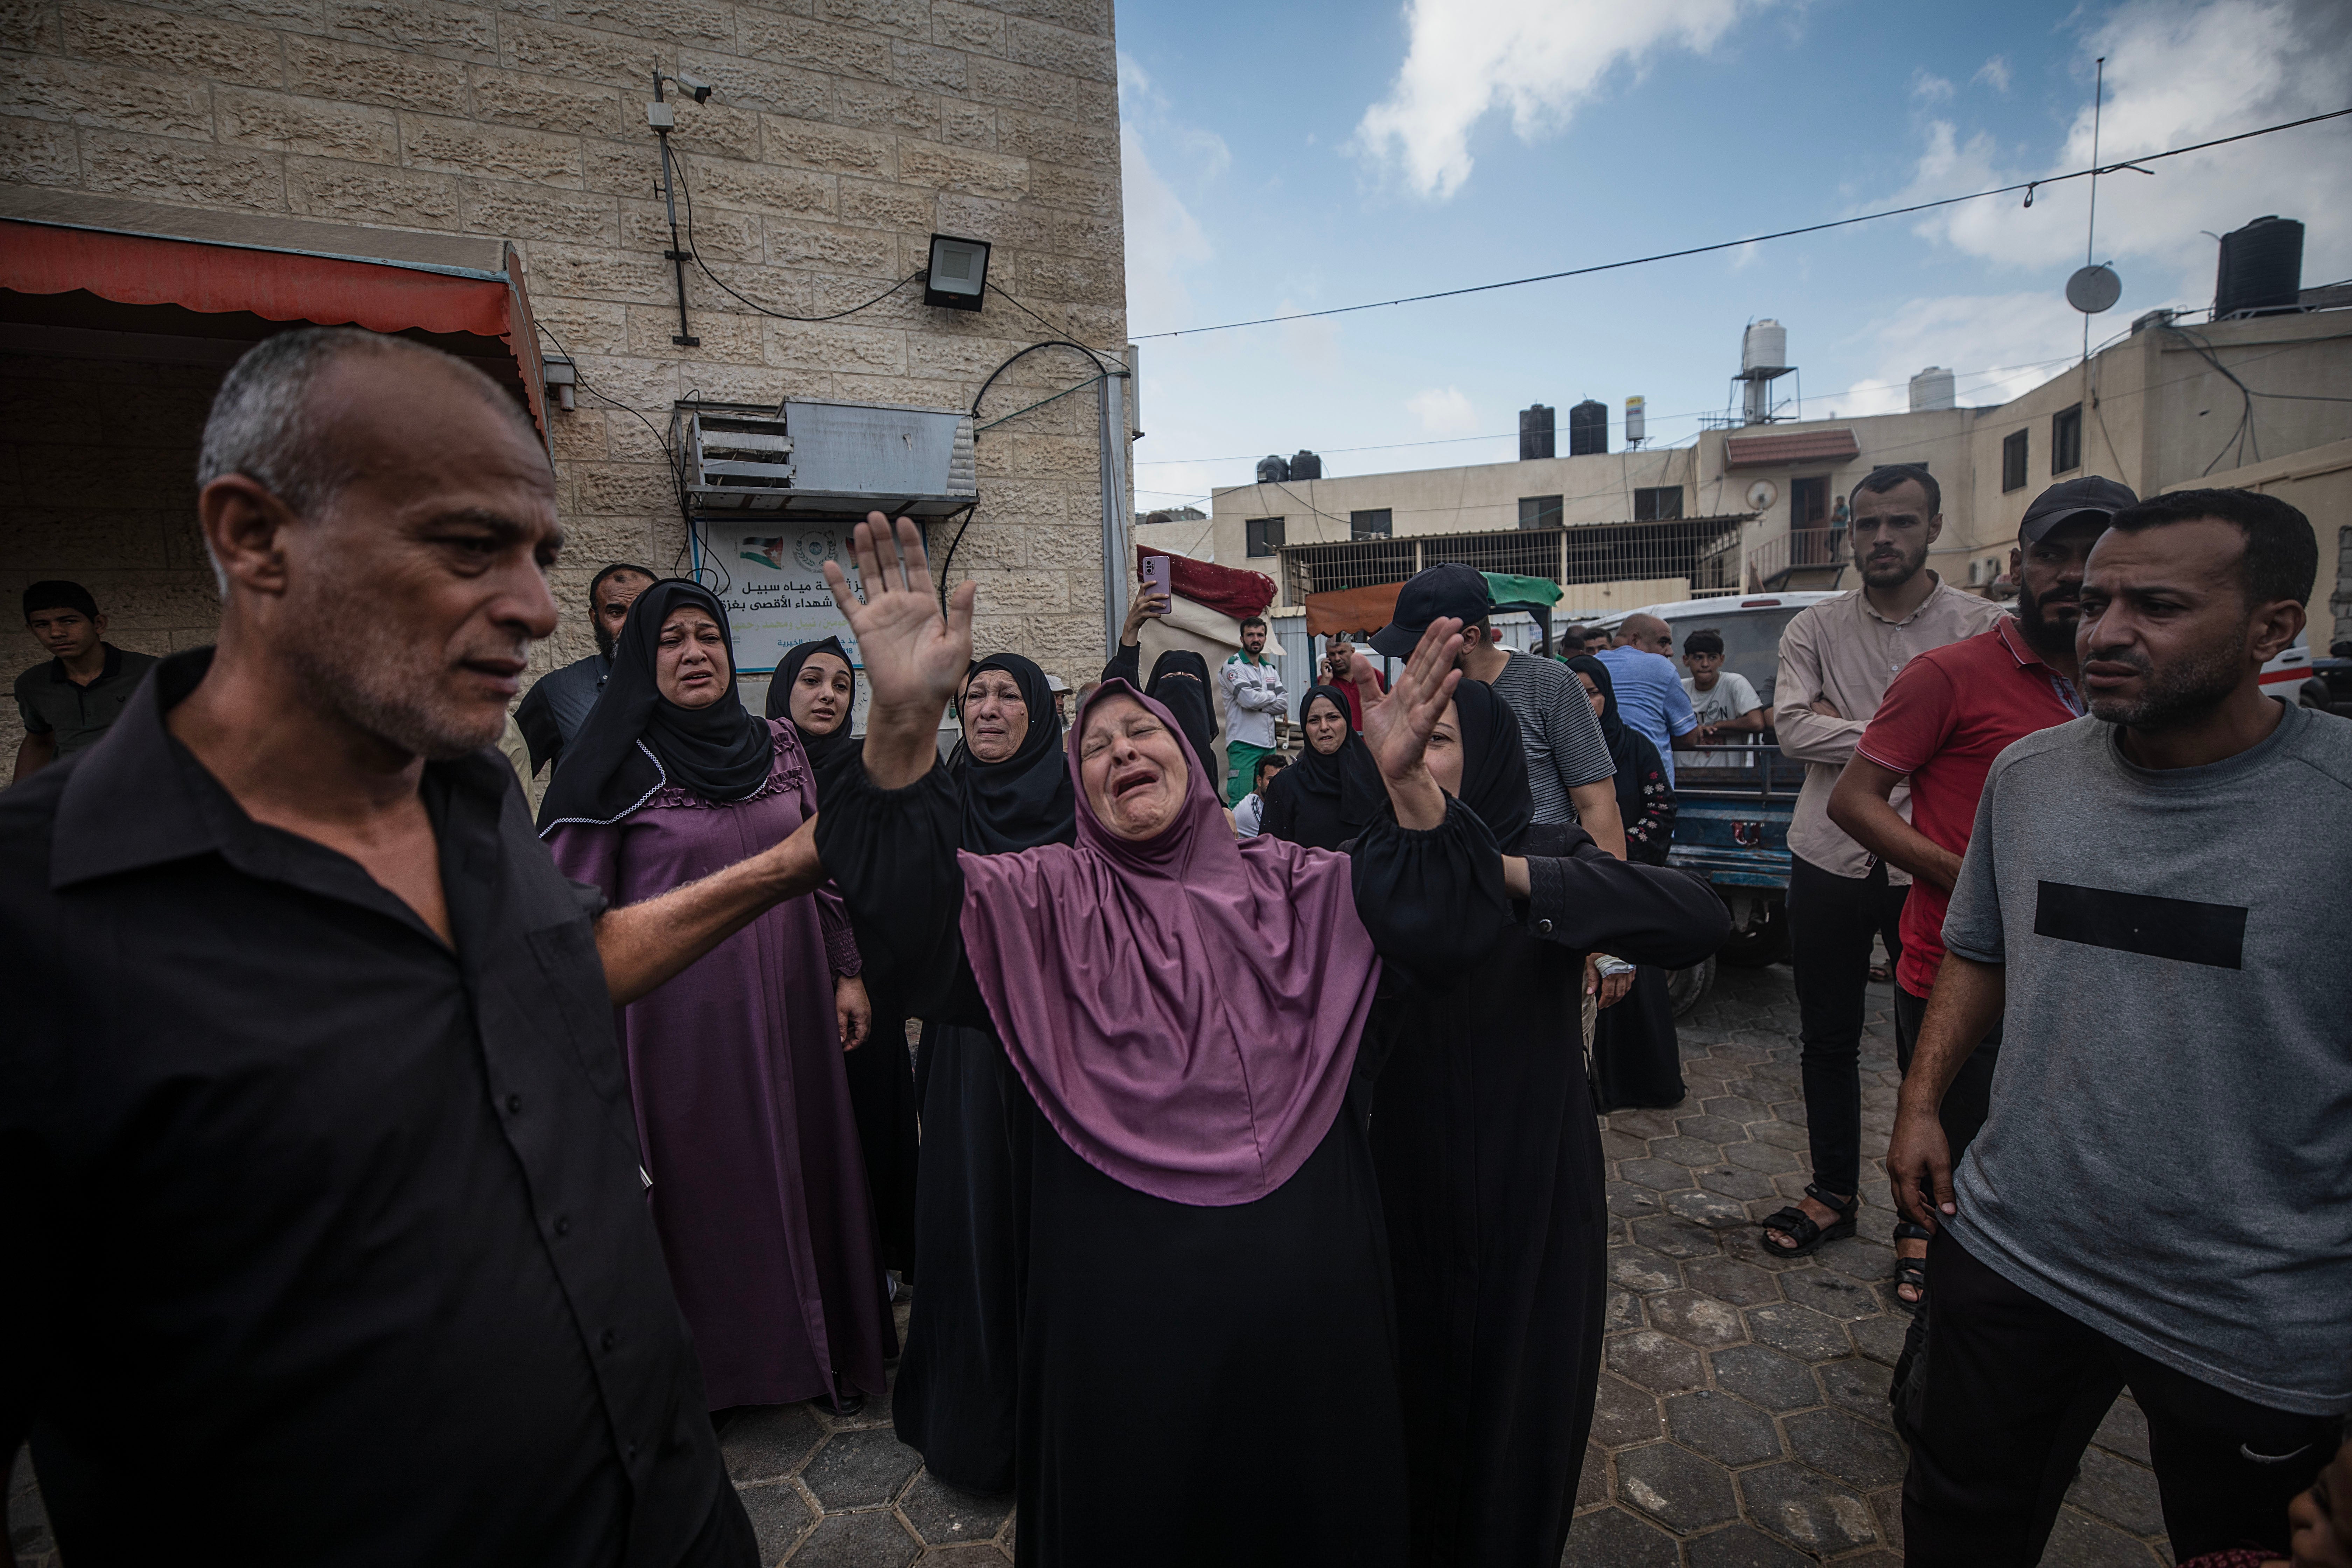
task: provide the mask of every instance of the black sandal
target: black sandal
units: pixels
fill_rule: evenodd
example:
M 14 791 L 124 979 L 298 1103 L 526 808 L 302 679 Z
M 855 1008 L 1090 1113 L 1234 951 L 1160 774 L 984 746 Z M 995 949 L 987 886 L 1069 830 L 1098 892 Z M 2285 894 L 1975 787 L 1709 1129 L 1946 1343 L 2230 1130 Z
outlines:
M 1917 1291 L 1917 1299 L 1906 1300 L 1898 1292 L 1895 1299 L 1897 1305 L 1916 1311 L 1926 1306 L 1926 1258 L 1897 1257 L 1895 1261 L 1895 1283 L 1898 1290 L 1906 1284 Z M 1906 1218 L 1897 1222 L 1893 1234 L 1895 1240 L 1932 1241 L 1932 1232 Z
M 1786 1205 L 1759 1223 L 1764 1230 L 1780 1232 L 1791 1237 L 1791 1245 L 1782 1246 L 1767 1237 L 1762 1244 L 1766 1252 L 1778 1257 L 1792 1258 L 1807 1255 L 1825 1243 L 1855 1235 L 1859 1194 L 1840 1203 L 1815 1185 L 1808 1184 L 1804 1193 L 1841 1216 L 1823 1228 L 1796 1205 Z

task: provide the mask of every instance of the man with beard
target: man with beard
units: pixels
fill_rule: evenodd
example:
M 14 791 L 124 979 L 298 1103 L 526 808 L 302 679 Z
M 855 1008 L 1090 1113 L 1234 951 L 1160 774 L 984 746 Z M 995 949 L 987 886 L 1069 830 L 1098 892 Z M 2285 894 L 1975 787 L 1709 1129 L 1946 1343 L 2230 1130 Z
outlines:
M 2020 595 L 2014 616 L 1971 638 L 1917 655 L 1892 682 L 1827 803 L 1830 818 L 1866 849 L 1915 879 L 1902 913 L 1895 1003 L 1898 1066 L 1906 1070 L 1942 953 L 1941 928 L 1987 774 L 1999 753 L 2022 736 L 2081 716 L 2074 639 L 2085 563 L 2115 511 L 2136 503 L 2132 490 L 2109 479 L 2088 477 L 2053 486 L 2028 506 L 2011 560 Z M 1972 1140 L 1988 1112 L 2000 1041 L 1998 1026 L 1974 1050 L 1942 1101 L 1943 1126 L 1956 1160 Z M 1927 1231 L 1905 1219 L 1895 1226 L 1898 1297 L 1914 1305 L 1924 1300 Z M 1908 780 L 1911 809 L 1908 822 L 1889 803 L 1895 789 Z
M 1765 1217 L 1765 1248 L 1781 1258 L 1800 1257 L 1855 1230 L 1861 1152 L 1859 1055 L 1872 937 L 1881 935 L 1891 956 L 1901 945 L 1896 927 L 1910 877 L 1846 835 L 1827 816 L 1834 784 L 1893 679 L 1913 657 L 1986 631 L 2001 613 L 1997 605 L 1947 584 L 1925 563 L 1942 526 L 1939 485 L 1924 465 L 1896 465 L 1874 468 L 1852 492 L 1851 534 L 1863 587 L 1812 605 L 1793 616 L 1780 637 L 1773 722 L 1782 753 L 1808 765 L 1787 838 L 1792 862 L 1786 903 L 1800 1016 L 1801 1069 L 1812 1166 L 1804 1198 Z M 1897 789 L 1892 802 L 1898 814 L 1908 807 L 1908 789 Z
M 597 652 L 554 671 L 534 683 L 516 710 L 515 721 L 529 750 L 529 773 L 532 777 L 558 758 L 591 713 L 610 673 L 613 651 L 632 604 L 656 577 L 649 569 L 628 563 L 612 563 L 602 568 L 591 582 L 588 597 Z
M 2116 512 L 2087 563 L 2076 638 L 2087 717 L 2019 740 L 1991 767 L 1942 931 L 1946 952 L 1898 1103 L 1886 1164 L 1893 1193 L 1930 1230 L 1929 1355 L 1916 1382 L 1904 1531 L 1912 1567 L 2033 1563 L 2093 1428 L 2124 1385 L 2143 1413 L 2175 1559 L 2245 1547 L 2286 1555 L 2290 1504 L 2334 1454 L 2352 1396 L 2352 969 L 2323 951 L 2352 917 L 2352 722 L 2264 696 L 2259 671 L 2303 630 L 2318 545 L 2305 515 L 2274 498 L 2240 489 L 2168 493 Z M 1938 1108 L 1961 1068 L 1997 1022 L 2004 1038 L 1990 1117 L 1955 1171 Z
M 194 1540 L 239 1542 L 257 1559 L 310 1563 L 752 1564 L 757 1542 L 724 1470 L 688 1335 L 651 1220 L 613 1016 L 774 904 L 820 885 L 812 829 L 664 895 L 619 910 L 557 874 L 500 760 L 491 752 L 532 644 L 557 624 L 547 576 L 562 543 L 553 473 L 526 415 L 465 362 L 413 342 L 341 327 L 282 332 L 250 350 L 224 380 L 203 434 L 198 517 L 224 596 L 218 645 L 163 658 L 102 742 L 0 795 L 0 975 L 16 1002 L 0 1053 L 0 1182 L 26 1269 L 0 1300 L 0 1454 L 27 1438 L 63 1553 L 89 1563 L 160 1558 Z

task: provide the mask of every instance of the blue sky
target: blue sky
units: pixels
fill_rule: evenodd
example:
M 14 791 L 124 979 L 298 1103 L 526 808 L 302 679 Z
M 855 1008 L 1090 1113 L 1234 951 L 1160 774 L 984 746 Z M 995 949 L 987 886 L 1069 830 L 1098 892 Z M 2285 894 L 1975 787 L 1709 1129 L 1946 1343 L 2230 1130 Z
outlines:
M 1127 0 L 1118 12 L 1130 330 L 1138 335 L 1448 288 L 1737 237 L 2086 166 L 2094 57 L 2108 56 L 2103 163 L 2352 104 L 2352 8 L 2334 0 L 2122 0 L 2122 4 L 1928 5 L 1838 0 L 1412 0 L 1402 7 Z M 2016 196 L 1725 253 L 1473 298 L 1276 326 L 1144 342 L 1138 507 L 1171 506 L 1248 479 L 1255 456 L 1314 447 L 1338 475 L 1512 458 L 1518 408 L 1598 397 L 1617 416 L 1628 394 L 1646 396 L 1653 445 L 1686 440 L 1726 401 L 1744 324 L 1768 315 L 1786 325 L 1808 416 L 1900 408 L 1909 374 L 1931 363 L 1956 369 L 1962 403 L 1995 403 L 2043 379 L 2082 346 L 2082 322 L 2060 294 L 2084 251 L 2085 183 L 2074 182 L 2020 207 Z M 2092 324 L 2095 343 L 2156 305 L 2210 305 L 2216 233 L 2272 212 L 2306 222 L 2305 284 L 2352 277 L 2352 121 L 2336 121 L 2101 179 L 2096 256 L 2122 274 L 2123 300 Z

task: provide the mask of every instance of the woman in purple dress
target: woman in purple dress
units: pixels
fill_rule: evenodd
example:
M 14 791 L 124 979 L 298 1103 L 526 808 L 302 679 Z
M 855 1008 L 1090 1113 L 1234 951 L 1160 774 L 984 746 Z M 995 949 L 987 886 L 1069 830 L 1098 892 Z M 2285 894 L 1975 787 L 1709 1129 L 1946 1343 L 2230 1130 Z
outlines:
M 857 952 L 838 897 L 823 891 L 776 904 L 672 981 L 623 1010 L 619 1020 L 655 1217 L 713 1409 L 824 1398 L 843 1411 L 884 1390 L 883 1360 L 897 1350 L 842 1056 L 870 1025 Z M 541 832 L 560 869 L 621 905 L 644 900 L 724 868 L 793 832 L 817 806 L 808 758 L 791 721 L 753 719 L 738 698 L 726 610 L 707 589 L 671 579 L 648 587 L 631 608 L 603 697 L 562 761 L 541 808 Z

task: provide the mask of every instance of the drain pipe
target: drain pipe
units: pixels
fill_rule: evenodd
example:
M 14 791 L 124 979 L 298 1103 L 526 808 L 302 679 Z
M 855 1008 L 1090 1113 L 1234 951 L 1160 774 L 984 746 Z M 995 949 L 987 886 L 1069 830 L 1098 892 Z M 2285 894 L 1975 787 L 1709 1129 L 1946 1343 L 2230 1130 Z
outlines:
M 1128 418 L 1126 411 L 1126 383 L 1132 372 L 1123 368 L 1105 373 L 1099 383 L 1100 474 L 1105 647 L 1106 658 L 1115 652 L 1128 607 L 1129 580 L 1132 575 L 1128 481 Z

